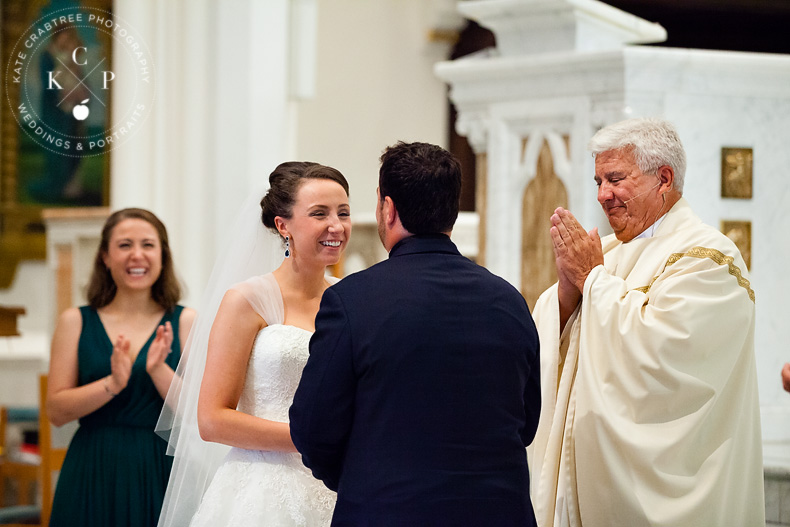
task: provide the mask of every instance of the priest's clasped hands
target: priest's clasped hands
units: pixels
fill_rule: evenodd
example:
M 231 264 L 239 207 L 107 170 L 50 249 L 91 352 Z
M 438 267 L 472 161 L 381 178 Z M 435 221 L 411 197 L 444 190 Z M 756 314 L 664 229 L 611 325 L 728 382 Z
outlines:
M 550 230 L 560 284 L 565 281 L 567 285 L 572 285 L 581 293 L 587 276 L 593 268 L 604 263 L 601 241 L 596 226 L 588 234 L 570 211 L 560 207 L 556 209 L 551 218 L 552 226 Z
M 561 207 L 556 209 L 551 218 L 552 226 L 550 230 L 558 276 L 558 291 L 561 323 L 560 332 L 564 327 L 566 322 L 575 309 L 581 298 L 586 279 L 593 268 L 604 263 L 601 241 L 596 226 L 588 234 L 570 211 Z

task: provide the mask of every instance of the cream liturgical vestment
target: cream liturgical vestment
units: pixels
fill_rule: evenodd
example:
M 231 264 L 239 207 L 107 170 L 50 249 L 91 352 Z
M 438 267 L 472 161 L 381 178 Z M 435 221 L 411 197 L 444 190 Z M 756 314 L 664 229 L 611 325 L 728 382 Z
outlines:
M 585 282 L 582 300 L 560 336 L 557 284 L 542 294 L 533 313 L 540 334 L 543 405 L 532 457 L 533 500 L 539 527 L 665 526 L 669 527 L 764 526 L 763 464 L 754 346 L 755 304 L 744 262 L 735 245 L 719 231 L 702 223 L 682 198 L 665 217 L 653 237 L 621 243 L 612 234 L 602 240 L 605 264 L 594 268 Z

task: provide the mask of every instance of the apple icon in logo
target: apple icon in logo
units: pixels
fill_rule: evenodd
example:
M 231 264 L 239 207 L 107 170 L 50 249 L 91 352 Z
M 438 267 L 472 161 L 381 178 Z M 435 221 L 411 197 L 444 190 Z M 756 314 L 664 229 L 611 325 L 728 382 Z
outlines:
M 89 113 L 89 108 L 85 104 L 90 100 L 85 98 L 79 105 L 75 105 L 72 112 L 75 119 L 80 120 L 80 121 L 84 120 L 88 117 Z

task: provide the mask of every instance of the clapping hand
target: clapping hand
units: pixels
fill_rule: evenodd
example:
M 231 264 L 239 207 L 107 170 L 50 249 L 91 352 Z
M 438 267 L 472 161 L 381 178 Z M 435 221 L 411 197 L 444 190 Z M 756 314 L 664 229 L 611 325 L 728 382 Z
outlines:
M 784 390 L 790 392 L 790 363 L 785 363 L 782 369 L 781 373 L 783 386 Z
M 111 376 L 109 388 L 115 395 L 126 387 L 131 373 L 133 361 L 130 352 L 130 341 L 122 335 L 119 335 L 113 347 L 111 358 Z
M 167 322 L 163 325 L 160 325 L 157 329 L 155 338 L 148 350 L 146 365 L 146 370 L 150 376 L 160 367 L 164 365 L 167 357 L 172 350 L 171 347 L 173 340 L 173 332 L 171 322 Z

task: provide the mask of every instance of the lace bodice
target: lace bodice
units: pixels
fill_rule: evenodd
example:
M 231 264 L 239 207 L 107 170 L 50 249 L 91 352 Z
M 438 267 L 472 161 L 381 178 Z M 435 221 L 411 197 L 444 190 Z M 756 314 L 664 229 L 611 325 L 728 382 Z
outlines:
M 245 382 L 238 406 L 239 410 L 258 417 L 281 422 L 288 422 L 288 411 L 309 354 L 308 347 L 312 332 L 293 326 L 274 324 L 266 327 L 259 332 L 255 339 L 248 364 Z
M 302 463 L 298 453 L 232 448 L 221 465 L 204 497 L 199 510 L 191 522 L 191 527 L 270 525 L 285 527 L 324 527 L 330 524 L 336 495 L 312 476 Z M 256 335 L 248 364 L 245 382 L 237 410 L 273 421 L 288 422 L 288 411 L 308 357 L 311 332 L 293 326 L 274 324 L 264 328 Z

